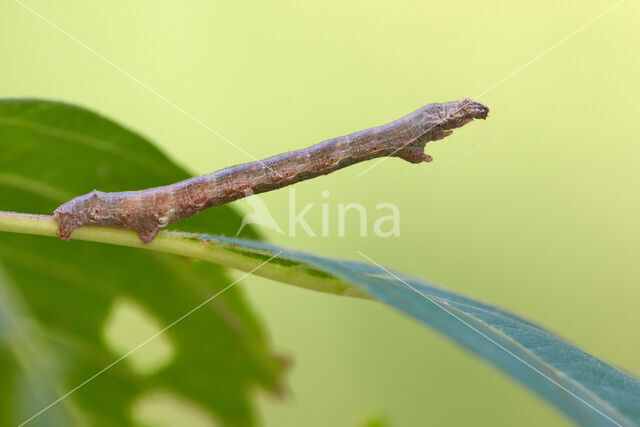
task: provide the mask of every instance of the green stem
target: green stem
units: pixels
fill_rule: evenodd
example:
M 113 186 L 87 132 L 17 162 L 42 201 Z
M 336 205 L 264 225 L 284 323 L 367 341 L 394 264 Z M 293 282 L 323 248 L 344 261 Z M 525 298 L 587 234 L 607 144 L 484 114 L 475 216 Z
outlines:
M 370 298 L 361 289 L 336 278 L 321 278 L 304 268 L 291 268 L 287 263 L 279 263 L 276 259 L 264 264 L 264 258 L 255 256 L 255 250 L 214 240 L 204 240 L 195 234 L 162 231 L 150 244 L 143 244 L 135 231 L 103 227 L 86 226 L 73 231 L 73 239 L 104 243 L 138 248 L 185 256 L 223 265 L 242 271 L 288 284 L 321 292 L 365 298 Z M 57 223 L 53 216 L 37 215 L 7 212 L 0 212 L 0 231 L 56 237 Z

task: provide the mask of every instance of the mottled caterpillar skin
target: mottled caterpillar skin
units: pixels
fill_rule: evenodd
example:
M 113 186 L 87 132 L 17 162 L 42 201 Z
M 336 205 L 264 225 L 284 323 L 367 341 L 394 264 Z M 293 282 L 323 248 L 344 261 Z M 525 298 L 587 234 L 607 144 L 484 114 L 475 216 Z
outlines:
M 234 166 L 206 175 L 189 179 L 166 186 L 137 191 L 108 193 L 96 191 L 77 197 L 55 209 L 55 217 L 58 223 L 58 237 L 68 241 L 74 229 L 87 225 L 108 226 L 136 230 L 143 244 L 151 242 L 162 227 L 211 207 L 225 204 L 249 195 L 271 191 L 304 180 L 320 176 L 359 162 L 385 156 L 398 157 L 412 163 L 428 162 L 433 159 L 424 153 L 425 143 L 441 139 L 451 134 L 451 130 L 460 127 L 474 119 L 486 119 L 489 110 L 486 106 L 470 99 L 463 99 L 453 102 L 429 104 L 393 122 L 322 142 L 307 148 L 278 155 L 260 161 Z

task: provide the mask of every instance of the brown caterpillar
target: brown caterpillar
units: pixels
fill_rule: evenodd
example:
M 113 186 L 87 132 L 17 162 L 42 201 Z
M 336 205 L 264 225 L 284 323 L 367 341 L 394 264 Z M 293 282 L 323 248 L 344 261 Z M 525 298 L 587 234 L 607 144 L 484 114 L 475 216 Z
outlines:
M 95 190 L 66 202 L 55 210 L 55 217 L 58 223 L 58 237 L 68 241 L 74 229 L 87 225 L 108 226 L 136 230 L 143 244 L 151 242 L 162 227 L 211 207 L 225 204 L 252 194 L 267 192 L 304 180 L 320 176 L 359 162 L 385 156 L 399 157 L 411 163 L 429 162 L 433 159 L 424 153 L 425 143 L 441 139 L 451 134 L 453 129 L 458 128 L 475 119 L 486 119 L 489 110 L 486 106 L 470 99 L 463 99 L 453 102 L 429 104 L 393 122 L 322 142 L 307 148 L 278 155 L 260 161 L 229 167 L 213 173 L 189 179 L 166 186 L 137 191 L 106 193 Z

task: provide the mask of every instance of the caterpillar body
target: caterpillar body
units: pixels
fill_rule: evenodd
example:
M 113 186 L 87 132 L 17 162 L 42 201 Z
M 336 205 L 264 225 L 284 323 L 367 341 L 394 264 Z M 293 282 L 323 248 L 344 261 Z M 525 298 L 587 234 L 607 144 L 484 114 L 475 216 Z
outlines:
M 475 119 L 486 119 L 489 110 L 486 106 L 470 99 L 462 99 L 458 101 L 429 104 L 401 118 L 390 123 L 321 142 L 306 148 L 274 156 L 260 161 L 229 167 L 210 174 L 192 178 L 170 185 L 137 191 L 107 193 L 96 190 L 68 201 L 56 209 L 54 214 L 58 224 L 58 237 L 69 241 L 73 230 L 86 225 L 108 226 L 136 230 L 143 244 L 151 242 L 162 227 L 211 207 L 225 204 L 252 194 L 262 193 L 326 174 L 356 163 L 385 156 L 398 157 L 411 163 L 429 162 L 433 159 L 424 153 L 425 143 L 441 139 L 451 134 L 452 129 L 458 128 Z

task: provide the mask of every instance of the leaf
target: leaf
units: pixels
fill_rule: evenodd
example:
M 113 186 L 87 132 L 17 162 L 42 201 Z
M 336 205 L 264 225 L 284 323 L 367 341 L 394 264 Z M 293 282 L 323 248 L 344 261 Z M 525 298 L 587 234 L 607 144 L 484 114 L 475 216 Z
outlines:
M 9 350 L 0 354 L 0 370 L 13 393 L 0 399 L 0 408 L 9 408 L 11 413 L 38 406 L 60 393 L 59 388 L 77 371 L 88 372 L 97 368 L 96 357 L 108 357 L 104 346 L 93 336 L 104 320 L 104 302 L 119 292 L 133 295 L 164 319 L 175 305 L 193 296 L 195 282 L 208 289 L 208 279 L 220 273 L 207 264 L 172 258 L 151 251 L 166 252 L 218 263 L 301 287 L 337 294 L 372 298 L 392 306 L 428 325 L 491 363 L 543 397 L 576 422 L 587 425 L 640 425 L 640 381 L 571 345 L 533 323 L 488 304 L 464 297 L 377 265 L 319 257 L 255 241 L 177 232 L 163 232 L 143 251 L 85 243 L 83 239 L 143 248 L 134 232 L 87 226 L 74 233 L 71 246 L 56 239 L 16 237 L 0 241 L 0 257 L 7 272 L 0 299 L 12 302 L 1 307 L 0 336 Z M 0 114 L 0 141 L 20 141 L 12 147 L 3 142 L 0 161 L 0 178 L 3 188 L 31 192 L 31 204 L 17 210 L 51 212 L 42 197 L 62 197 L 68 186 L 74 195 L 88 191 L 81 182 L 62 184 L 70 176 L 87 174 L 82 182 L 99 182 L 103 156 L 120 156 L 106 170 L 116 182 L 133 164 L 120 168 L 129 154 L 145 152 L 145 156 L 133 156 L 139 167 L 159 154 L 137 137 L 112 125 L 100 118 L 95 127 L 83 127 L 81 117 L 98 120 L 96 116 L 68 106 L 31 102 L 45 107 L 42 114 L 23 108 L 30 103 L 6 103 L 4 114 Z M 236 296 L 231 307 L 246 328 L 232 340 L 228 324 L 215 330 L 229 340 L 222 346 L 210 345 L 219 352 L 181 355 L 193 359 L 173 370 L 173 375 L 158 375 L 153 380 L 169 386 L 210 407 L 228 424 L 243 424 L 252 421 L 243 416 L 247 401 L 216 392 L 211 386 L 231 381 L 238 395 L 247 389 L 233 380 L 244 373 L 242 384 L 250 382 L 272 389 L 277 385 L 278 366 L 267 352 L 257 325 L 235 293 L 224 297 Z M 148 389 L 148 383 L 120 366 L 94 382 L 50 412 L 52 424 L 80 418 L 107 424 L 118 424 L 127 418 L 121 411 L 141 389 Z M 74 145 L 84 134 L 89 165 L 78 163 L 72 171 L 61 172 L 50 163 L 65 165 L 70 152 L 52 154 L 49 146 L 34 144 L 44 133 L 51 139 Z M 0 230 L 56 235 L 53 219 L 5 217 L 0 222 Z M 190 328 L 199 339 L 211 331 L 201 326 L 224 321 L 228 318 L 203 312 Z M 180 229 L 213 229 L 206 219 L 218 215 L 221 209 L 213 209 L 180 224 Z M 181 366 L 202 366 L 214 359 L 228 371 L 219 373 L 212 362 L 201 380 L 177 378 L 190 370 Z M 124 182 L 109 188 L 111 181 L 103 177 L 102 190 L 124 190 Z M 79 132 L 60 133 L 60 119 Z M 33 148 L 42 150 L 45 156 L 30 164 Z M 34 325 L 24 321 L 26 308 L 39 320 Z M 86 136 L 106 131 L 109 136 L 98 141 Z M 11 167 L 16 160 L 25 164 L 23 172 Z M 54 119 L 59 108 L 72 113 Z M 103 141 L 117 141 L 117 149 L 105 146 Z M 219 375 L 218 382 L 210 382 L 209 375 Z M 216 398 L 207 400 L 206 387 Z M 11 201 L 17 205 L 24 202 L 17 197 Z M 183 342 L 193 345 L 191 334 Z M 180 328 L 171 333 L 178 340 Z M 223 216 L 237 218 L 228 210 Z M 158 288 L 172 291 L 163 295 Z M 157 185 L 145 183 L 134 188 Z M 100 146 L 100 155 L 91 152 Z M 226 350 L 235 351 L 233 359 Z M 68 308 L 69 300 L 77 308 Z
M 288 269 L 292 275 L 302 275 L 303 279 L 288 276 L 280 270 L 277 277 L 298 285 L 313 270 L 316 278 L 324 273 L 324 280 L 334 283 L 325 287 L 316 286 L 317 290 L 350 294 L 357 294 L 361 289 L 372 298 L 387 304 L 415 318 L 493 364 L 538 394 L 579 424 L 586 425 L 640 425 L 640 382 L 635 378 L 586 353 L 533 323 L 499 308 L 440 288 L 381 266 L 322 257 L 280 248 L 266 243 L 246 240 L 200 235 L 199 239 L 207 241 L 210 247 L 217 246 L 217 250 L 224 249 L 262 260 L 279 253 L 279 269 Z M 271 278 L 275 276 L 263 267 L 261 274 Z
M 212 264 L 148 251 L 76 241 L 71 244 L 56 239 L 3 233 L 0 237 L 0 373 L 4 390 L 0 395 L 0 424 L 18 425 L 116 360 L 118 356 L 104 340 L 104 328 L 115 303 L 123 298 L 137 302 L 163 328 L 233 282 L 220 267 Z M 254 423 L 250 392 L 257 386 L 273 392 L 279 391 L 282 367 L 270 348 L 259 323 L 242 297 L 240 288 L 232 287 L 166 332 L 175 355 L 167 365 L 151 373 L 136 372 L 126 359 L 116 364 L 37 417 L 29 424 L 38 425 L 132 425 L 131 408 L 136 399 L 157 390 L 171 392 L 206 410 L 216 420 L 227 425 L 250 425 Z M 141 137 L 92 112 L 65 104 L 36 100 L 4 100 L 0 102 L 0 210 L 21 211 L 49 214 L 64 201 L 97 188 L 106 191 L 131 190 L 163 185 L 187 178 L 188 174 Z M 209 210 L 178 225 L 183 230 L 213 230 L 217 233 L 234 234 L 241 218 L 230 208 L 225 206 Z

